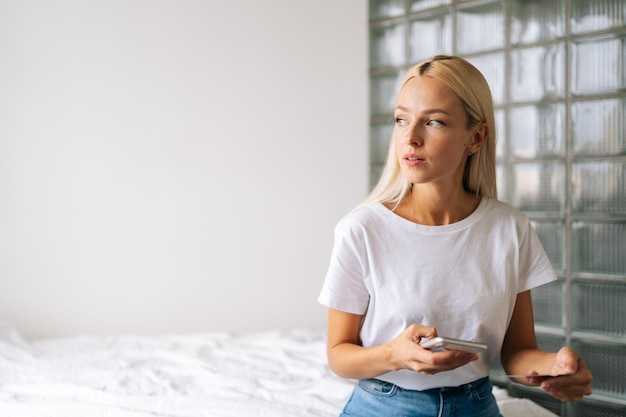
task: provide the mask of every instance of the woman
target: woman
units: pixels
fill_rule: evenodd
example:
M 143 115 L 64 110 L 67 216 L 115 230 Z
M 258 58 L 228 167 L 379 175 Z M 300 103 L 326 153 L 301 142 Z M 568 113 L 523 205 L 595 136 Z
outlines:
M 557 278 L 529 221 L 520 211 L 496 200 L 495 167 L 495 121 L 490 89 L 480 71 L 459 57 L 437 56 L 410 69 L 398 93 L 395 111 L 395 126 L 386 164 L 379 182 L 367 200 L 337 224 L 330 267 L 318 301 L 328 307 L 328 359 L 331 370 L 340 376 L 360 380 L 342 414 L 346 416 L 500 416 L 488 376 L 490 360 L 500 354 L 503 367 L 519 383 L 538 385 L 561 401 L 578 400 L 589 393 L 592 376 L 581 356 L 566 346 L 556 354 L 538 350 L 535 339 L 530 290 Z M 440 351 L 423 349 L 420 341 L 438 336 L 482 342 L 489 348 L 480 354 L 451 349 Z

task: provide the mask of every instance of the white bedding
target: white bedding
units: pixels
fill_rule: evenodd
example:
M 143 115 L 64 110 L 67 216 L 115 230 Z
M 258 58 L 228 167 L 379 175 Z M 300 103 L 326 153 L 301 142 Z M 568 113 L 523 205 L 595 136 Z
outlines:
M 316 416 L 337 416 L 351 393 L 353 382 L 338 378 L 329 371 L 326 365 L 324 339 L 322 334 L 299 330 L 254 333 L 237 335 L 221 333 L 152 336 L 85 336 L 26 342 L 12 326 L 0 325 L 0 416 L 75 417 L 101 416 L 130 417 L 165 416 L 169 417 Z M 504 417 L 552 417 L 556 416 L 528 400 L 510 398 L 503 389 L 493 388 Z

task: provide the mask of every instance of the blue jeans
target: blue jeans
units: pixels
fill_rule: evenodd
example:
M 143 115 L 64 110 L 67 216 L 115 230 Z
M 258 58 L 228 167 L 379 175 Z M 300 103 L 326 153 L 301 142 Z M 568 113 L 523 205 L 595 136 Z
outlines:
M 399 417 L 501 417 L 498 406 L 492 391 L 492 384 L 489 378 L 485 377 L 468 384 L 457 387 L 436 388 L 422 391 L 407 390 L 390 383 L 375 379 L 360 380 L 355 388 L 340 417 L 384 417 L 388 416 Z

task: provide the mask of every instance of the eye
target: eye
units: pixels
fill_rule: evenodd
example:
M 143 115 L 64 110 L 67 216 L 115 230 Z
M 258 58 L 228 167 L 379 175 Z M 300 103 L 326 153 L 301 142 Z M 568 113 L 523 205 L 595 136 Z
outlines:
M 429 126 L 437 128 L 444 127 L 445 125 L 442 121 L 436 120 L 429 120 L 426 124 Z
M 403 126 L 405 126 L 407 123 L 406 119 L 405 119 L 401 117 L 395 117 L 395 121 L 396 125 Z

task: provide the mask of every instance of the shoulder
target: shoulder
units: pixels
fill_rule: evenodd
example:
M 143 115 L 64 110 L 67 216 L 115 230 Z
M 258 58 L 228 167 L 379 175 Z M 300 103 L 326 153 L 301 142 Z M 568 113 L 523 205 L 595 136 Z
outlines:
M 507 203 L 492 199 L 488 199 L 481 204 L 482 208 L 481 215 L 479 216 L 480 220 L 475 223 L 475 227 L 484 232 L 494 235 L 500 234 L 503 236 L 517 236 L 518 239 L 525 239 L 528 235 L 533 233 L 533 226 L 529 218 L 520 210 Z
M 372 204 L 372 205 L 361 207 L 345 215 L 337 224 L 337 229 L 350 229 L 367 228 L 384 222 L 385 218 L 384 211 L 387 209 L 381 204 Z
M 335 233 L 346 234 L 361 234 L 369 230 L 376 229 L 387 222 L 387 209 L 381 204 L 373 204 L 371 205 L 363 206 L 349 213 L 338 222 L 335 228 Z
M 484 213 L 486 218 L 497 221 L 508 221 L 524 224 L 529 222 L 528 217 L 523 212 L 509 204 L 495 199 L 486 199 L 485 204 Z

